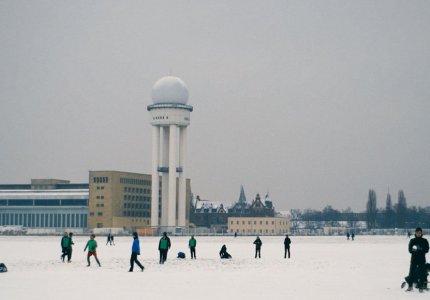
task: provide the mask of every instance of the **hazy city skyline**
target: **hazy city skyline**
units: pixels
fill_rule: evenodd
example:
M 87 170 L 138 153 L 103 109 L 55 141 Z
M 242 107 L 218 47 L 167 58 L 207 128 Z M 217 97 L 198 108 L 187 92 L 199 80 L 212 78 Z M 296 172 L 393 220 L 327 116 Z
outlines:
M 29 183 L 31 178 L 56 178 L 87 183 L 90 170 L 116 170 L 151 174 L 151 133 L 150 116 L 145 107 L 151 103 L 151 88 L 158 79 L 170 73 L 184 80 L 190 93 L 189 104 L 194 107 L 188 137 L 189 176 L 193 193 L 203 198 L 227 204 L 237 200 L 242 183 L 249 202 L 258 192 L 262 197 L 269 190 L 276 209 L 307 208 L 320 209 L 329 204 L 338 209 L 364 210 L 369 189 L 376 190 L 379 208 L 384 206 L 388 187 L 395 204 L 398 190 L 403 189 L 409 205 L 430 206 L 430 55 L 430 2 L 423 1 L 92 1 L 0 1 L 0 100 L 0 183 Z

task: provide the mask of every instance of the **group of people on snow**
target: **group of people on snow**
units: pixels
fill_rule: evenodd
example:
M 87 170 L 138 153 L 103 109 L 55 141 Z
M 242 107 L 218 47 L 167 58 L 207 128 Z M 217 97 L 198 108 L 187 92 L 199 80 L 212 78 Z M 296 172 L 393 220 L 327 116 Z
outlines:
M 130 261 L 130 267 L 129 272 L 133 272 L 135 263 L 143 272 L 144 266 L 139 262 L 138 257 L 140 254 L 140 244 L 137 231 L 132 233 L 133 240 Z M 64 232 L 61 242 L 62 253 L 61 258 L 64 263 L 66 255 L 68 258 L 68 262 L 71 262 L 73 240 L 72 239 L 73 233 Z M 159 263 L 162 264 L 166 261 L 168 252 L 171 247 L 171 242 L 166 232 L 163 232 L 162 237 L 160 238 L 158 247 L 159 253 Z M 101 264 L 97 256 L 97 243 L 95 239 L 95 234 L 91 234 L 89 239 L 85 245 L 84 252 L 88 249 L 87 258 L 88 268 L 91 264 L 90 259 L 93 255 L 98 265 L 101 267 Z M 196 259 L 196 250 L 197 242 L 193 234 L 187 243 L 190 250 L 191 259 Z M 261 258 L 261 253 L 262 241 L 258 235 L 253 244 L 255 244 L 255 258 Z M 291 241 L 287 234 L 284 241 L 284 249 L 285 247 L 284 258 L 289 257 L 290 259 L 290 247 Z M 227 251 L 226 245 L 223 245 L 219 253 L 220 259 L 230 259 L 233 257 Z M 178 258 L 185 258 L 185 254 L 181 251 L 178 255 Z M 108 243 L 113 240 L 113 236 L 109 232 L 108 239 Z
M 427 276 L 430 269 L 430 264 L 426 263 L 426 259 L 425 255 L 429 252 L 429 244 L 427 239 L 423 238 L 423 231 L 419 226 L 415 231 L 415 236 L 409 241 L 408 250 L 411 255 L 411 258 L 408 276 L 405 277 L 405 281 L 402 285 L 403 288 L 407 283 L 407 292 L 412 291 L 415 283 L 416 288 L 421 292 L 427 288 Z M 143 272 L 144 266 L 137 260 L 140 253 L 140 245 L 137 231 L 132 233 L 133 240 L 131 254 L 129 272 L 133 272 L 135 263 Z M 61 259 L 64 263 L 67 256 L 67 262 L 71 262 L 73 239 L 73 233 L 64 232 L 61 242 L 61 248 L 62 250 Z M 171 240 L 164 231 L 160 239 L 158 247 L 159 253 L 159 263 L 162 264 L 166 261 L 168 252 L 171 247 Z M 88 268 L 91 264 L 90 257 L 93 256 L 100 267 L 101 265 L 97 255 L 97 243 L 95 239 L 95 234 L 91 234 L 89 239 L 85 245 L 84 252 L 88 249 L 87 258 Z M 187 243 L 190 250 L 191 259 L 196 259 L 196 250 L 197 242 L 193 234 Z M 261 258 L 261 250 L 263 243 L 258 235 L 253 243 L 255 246 L 255 258 Z M 290 250 L 291 240 L 287 234 L 284 240 L 284 258 L 290 258 Z M 227 248 L 225 244 L 221 248 L 219 255 L 221 259 L 232 259 L 231 254 L 227 252 Z M 185 258 L 185 253 L 179 252 L 177 258 Z M 113 236 L 109 233 L 108 242 L 113 240 Z M 354 234 L 351 234 L 351 238 L 354 239 Z M 349 239 L 349 232 L 346 237 Z
M 346 235 L 347 236 L 347 240 L 349 240 L 351 236 L 351 240 L 353 241 L 355 237 L 355 233 L 351 233 L 351 235 L 348 231 Z

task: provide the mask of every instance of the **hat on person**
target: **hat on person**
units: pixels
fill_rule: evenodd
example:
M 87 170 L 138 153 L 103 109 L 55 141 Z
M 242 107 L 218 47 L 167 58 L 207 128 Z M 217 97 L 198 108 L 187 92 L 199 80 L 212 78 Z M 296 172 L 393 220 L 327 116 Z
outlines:
M 416 232 L 422 232 L 422 228 L 421 227 L 417 227 L 415 231 Z

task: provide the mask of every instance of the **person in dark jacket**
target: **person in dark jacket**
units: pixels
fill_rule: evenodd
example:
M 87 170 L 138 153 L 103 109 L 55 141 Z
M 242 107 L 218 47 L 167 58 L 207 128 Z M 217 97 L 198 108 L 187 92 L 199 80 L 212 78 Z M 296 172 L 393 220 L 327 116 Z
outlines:
M 284 260 L 287 256 L 287 251 L 288 253 L 288 258 L 290 258 L 290 247 L 291 241 L 288 235 L 286 235 L 284 242 Z
M 107 237 L 107 241 L 106 245 L 112 245 L 113 241 L 113 236 L 110 232 Z
M 255 258 L 257 258 L 257 253 L 258 255 L 258 257 L 261 258 L 261 250 L 262 242 L 258 235 L 257 237 L 253 244 L 255 244 Z
M 8 271 L 6 265 L 4 263 L 0 263 L 0 273 L 3 273 Z
M 171 245 L 171 243 L 169 237 L 168 237 L 166 232 L 163 232 L 163 235 L 160 240 L 158 249 L 160 253 L 160 264 L 164 264 L 165 260 L 166 262 L 168 250 L 170 249 Z
M 194 235 L 192 235 L 189 241 L 189 246 L 191 254 L 191 259 L 196 259 L 196 249 L 195 251 L 196 245 L 196 238 L 195 240 Z
M 72 262 L 71 261 L 72 253 L 72 245 L 74 245 L 74 243 L 72 239 L 73 238 L 73 234 L 71 231 L 69 234 L 69 238 L 70 244 L 67 250 L 68 263 Z
M 232 257 L 227 251 L 226 245 L 223 245 L 219 253 L 221 259 L 231 259 Z
M 134 264 L 135 263 L 140 267 L 142 272 L 143 272 L 144 268 L 144 266 L 138 261 L 137 256 L 140 255 L 140 246 L 137 232 L 133 232 L 133 238 L 132 251 L 130 261 L 130 267 L 129 272 L 133 272 Z
M 67 232 L 64 232 L 63 236 L 60 243 L 62 250 L 61 260 L 64 262 L 65 262 L 65 257 L 68 256 L 69 249 L 71 245 L 71 240 Z
M 415 281 L 420 292 L 423 292 L 426 276 L 426 269 L 425 271 L 426 260 L 425 256 L 429 251 L 429 244 L 427 239 L 423 238 L 422 228 L 418 227 L 415 232 L 415 237 L 410 240 L 408 247 L 409 253 L 411 253 L 411 258 L 409 274 L 405 279 L 408 285 L 407 291 L 412 291 L 413 287 L 413 284 Z

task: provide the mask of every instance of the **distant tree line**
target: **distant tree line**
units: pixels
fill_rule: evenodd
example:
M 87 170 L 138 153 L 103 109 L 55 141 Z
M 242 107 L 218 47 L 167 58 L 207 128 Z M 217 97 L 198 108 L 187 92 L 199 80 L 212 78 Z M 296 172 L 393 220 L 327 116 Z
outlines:
M 363 212 L 354 212 L 349 208 L 342 210 L 337 210 L 328 204 L 322 211 L 311 209 L 300 210 L 296 209 L 291 209 L 291 221 L 295 227 L 295 222 L 302 221 L 330 222 L 334 225 L 340 221 L 347 221 L 350 227 L 353 227 L 354 222 L 361 221 L 365 221 L 369 229 L 380 228 L 413 228 L 418 226 L 426 228 L 430 228 L 430 206 L 425 208 L 413 206 L 407 207 L 406 197 L 401 189 L 398 193 L 398 198 L 397 203 L 393 204 L 389 192 L 387 196 L 385 208 L 377 208 L 377 197 L 375 191 L 371 189 L 368 194 L 368 199 L 366 205 L 366 210 Z
M 414 206 L 408 207 L 406 199 L 403 190 L 399 190 L 397 202 L 393 205 L 390 194 L 388 192 L 384 209 L 377 209 L 376 206 L 377 199 L 376 198 L 376 194 L 374 190 L 369 190 L 369 194 L 365 214 L 368 228 L 411 228 L 419 226 L 421 227 L 430 228 L 430 207 L 418 207 Z

